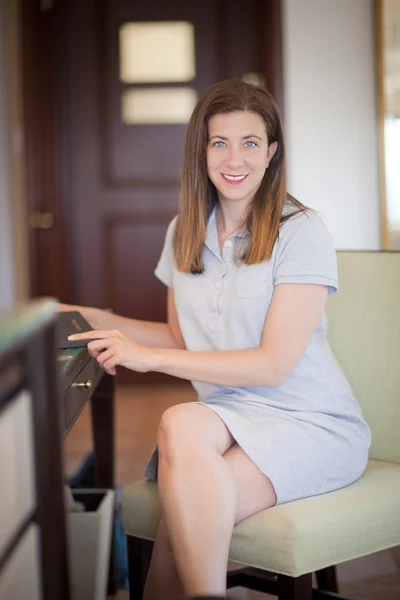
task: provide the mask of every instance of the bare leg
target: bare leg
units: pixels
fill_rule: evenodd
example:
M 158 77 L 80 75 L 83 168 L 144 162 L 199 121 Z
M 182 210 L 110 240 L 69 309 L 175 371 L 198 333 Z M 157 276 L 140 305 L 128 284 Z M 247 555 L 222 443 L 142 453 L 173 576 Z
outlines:
M 198 404 L 177 405 L 164 413 L 160 426 L 158 442 L 159 456 L 158 480 L 161 500 L 176 566 L 186 595 L 223 595 L 226 590 L 226 573 L 229 545 L 234 523 L 236 504 L 236 489 L 232 472 L 228 469 L 222 456 L 234 441 L 220 418 L 208 408 Z
M 223 422 L 207 407 L 196 405 L 196 412 L 181 411 L 179 406 L 169 411 L 160 428 L 159 443 L 160 460 L 159 475 L 160 490 L 164 511 L 170 506 L 168 526 L 163 522 L 158 534 L 146 588 L 145 600 L 176 599 L 182 593 L 181 579 L 185 594 L 226 594 L 226 573 L 229 545 L 234 523 L 238 522 L 256 512 L 275 504 L 276 498 L 272 484 L 258 469 L 237 444 L 231 445 L 233 440 Z M 225 517 L 230 506 L 229 519 Z M 221 439 L 217 438 L 221 430 Z
M 269 508 L 275 505 L 277 501 L 276 493 L 271 482 L 258 468 L 254 463 L 246 454 L 239 445 L 235 443 L 224 455 L 224 460 L 233 473 L 237 489 L 237 502 L 235 520 L 235 524 L 262 510 Z
M 155 541 L 150 566 L 145 586 L 144 595 L 144 600 L 175 600 L 183 595 L 183 589 L 176 569 L 175 562 L 170 545 L 168 533 L 165 522 L 164 516 L 162 514 Z

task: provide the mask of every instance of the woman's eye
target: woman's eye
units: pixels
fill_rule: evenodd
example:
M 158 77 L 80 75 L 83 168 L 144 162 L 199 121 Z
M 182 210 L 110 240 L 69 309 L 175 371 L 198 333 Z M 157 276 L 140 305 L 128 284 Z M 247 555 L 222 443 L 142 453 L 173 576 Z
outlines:
M 245 144 L 246 147 L 254 147 L 258 145 L 253 141 L 247 141 Z
M 222 141 L 216 141 L 215 144 L 216 147 L 224 147 L 225 145 L 226 144 Z

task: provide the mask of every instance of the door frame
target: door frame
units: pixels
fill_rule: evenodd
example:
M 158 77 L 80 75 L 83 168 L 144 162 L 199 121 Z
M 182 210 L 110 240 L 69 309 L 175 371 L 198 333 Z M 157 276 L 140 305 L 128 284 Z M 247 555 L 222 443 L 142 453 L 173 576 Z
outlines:
M 62 96 L 63 86 L 63 62 L 68 59 L 63 51 L 67 43 L 65 35 L 66 0 L 20 0 L 21 53 L 23 119 L 25 154 L 25 190 L 26 194 L 29 259 L 29 287 L 31 297 L 47 295 L 56 297 L 65 302 L 75 303 L 72 264 L 70 259 L 69 240 L 73 224 L 69 214 L 68 191 L 68 165 L 62 149 L 63 131 L 68 129 L 68 123 L 63 112 Z M 284 115 L 282 10 L 282 0 L 257 0 L 257 14 L 261 15 L 257 22 L 264 35 L 259 35 L 259 72 L 265 78 L 269 89 L 276 101 L 283 121 Z M 53 223 L 49 229 L 40 229 L 41 222 L 38 213 L 51 214 Z M 222 18 L 229 6 L 228 0 L 220 0 Z M 262 44 L 262 39 L 269 39 L 268 48 Z M 220 67 L 224 73 L 223 54 Z M 42 225 L 49 225 L 45 218 Z
M 68 259 L 66 204 L 64 196 L 62 154 L 62 129 L 64 125 L 62 117 L 62 45 L 64 41 L 62 23 L 65 0 L 20 0 L 20 24 L 23 128 L 25 164 L 25 188 L 29 259 L 29 286 L 30 296 L 53 296 L 67 301 L 71 294 L 71 266 Z

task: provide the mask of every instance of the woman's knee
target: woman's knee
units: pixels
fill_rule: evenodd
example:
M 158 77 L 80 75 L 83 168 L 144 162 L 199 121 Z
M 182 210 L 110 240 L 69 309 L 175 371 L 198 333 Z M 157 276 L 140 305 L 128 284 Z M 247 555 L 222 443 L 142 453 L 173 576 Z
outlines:
M 222 455 L 231 445 L 233 440 L 223 421 L 210 409 L 200 404 L 193 403 L 177 404 L 167 409 L 162 416 L 159 426 L 157 440 L 159 453 L 172 457 L 176 454 L 182 456 L 182 452 L 201 451 L 207 448 L 213 449 Z

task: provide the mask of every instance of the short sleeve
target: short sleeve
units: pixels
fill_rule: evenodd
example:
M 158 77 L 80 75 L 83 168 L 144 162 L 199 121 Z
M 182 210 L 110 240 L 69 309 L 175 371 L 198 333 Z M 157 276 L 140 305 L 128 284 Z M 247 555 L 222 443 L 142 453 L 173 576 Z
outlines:
M 156 268 L 154 272 L 157 278 L 168 287 L 173 288 L 173 269 L 174 265 L 173 246 L 173 234 L 177 217 L 175 217 L 169 224 L 166 234 L 162 252 Z
M 277 249 L 274 267 L 274 285 L 284 283 L 313 283 L 327 286 L 329 295 L 336 292 L 338 288 L 337 259 L 332 237 L 321 219 L 315 211 L 309 210 L 287 220 L 281 227 L 277 245 Z

